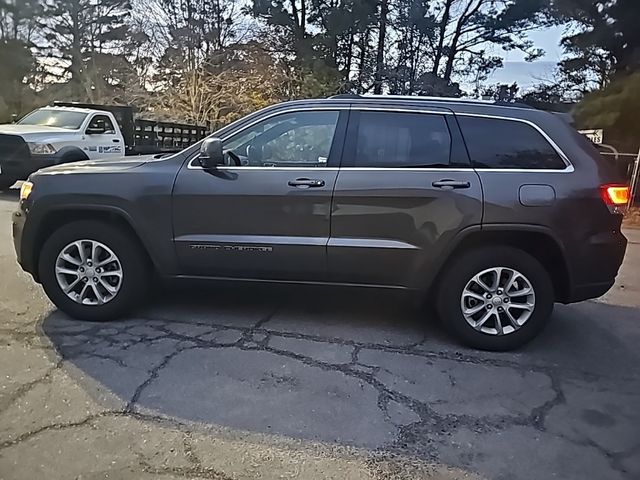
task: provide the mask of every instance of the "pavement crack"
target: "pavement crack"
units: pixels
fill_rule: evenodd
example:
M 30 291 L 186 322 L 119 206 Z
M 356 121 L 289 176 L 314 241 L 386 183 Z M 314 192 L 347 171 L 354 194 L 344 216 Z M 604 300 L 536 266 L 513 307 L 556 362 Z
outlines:
M 61 357 L 55 364 L 48 369 L 42 376 L 35 380 L 21 385 L 9 396 L 0 403 L 0 412 L 4 411 L 37 386 L 50 381 L 52 374 L 62 366 L 64 361 Z
M 132 412 L 134 407 L 137 403 L 142 393 L 159 375 L 162 369 L 165 368 L 172 359 L 184 351 L 195 347 L 188 346 L 187 347 L 179 348 L 173 352 L 165 356 L 162 361 L 151 370 L 147 379 L 137 387 L 131 399 L 127 404 L 124 411 L 127 412 Z
M 120 412 L 114 411 L 106 411 L 89 416 L 80 421 L 67 423 L 56 423 L 44 426 L 34 430 L 25 433 L 11 440 L 0 443 L 0 450 L 22 443 L 44 432 L 55 430 L 65 430 L 84 426 L 99 418 L 111 415 Z

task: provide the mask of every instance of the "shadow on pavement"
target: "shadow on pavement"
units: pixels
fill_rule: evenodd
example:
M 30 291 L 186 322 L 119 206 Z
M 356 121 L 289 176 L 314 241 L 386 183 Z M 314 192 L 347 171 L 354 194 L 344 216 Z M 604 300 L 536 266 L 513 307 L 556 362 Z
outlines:
M 43 320 L 42 328 L 62 357 L 121 399 L 125 410 L 256 432 L 281 434 L 295 438 L 394 450 L 405 450 L 424 457 L 458 428 L 503 428 L 537 423 L 562 397 L 550 377 L 587 379 L 591 376 L 606 375 L 611 382 L 632 375 L 640 362 L 637 345 L 640 340 L 637 310 L 591 302 L 575 306 L 558 306 L 550 325 L 541 336 L 521 351 L 510 353 L 477 352 L 459 346 L 432 322 L 425 322 L 425 313 L 411 308 L 408 298 L 377 291 L 249 287 L 205 289 L 198 286 L 185 291 L 167 292 L 130 319 L 102 324 L 75 321 L 56 311 Z

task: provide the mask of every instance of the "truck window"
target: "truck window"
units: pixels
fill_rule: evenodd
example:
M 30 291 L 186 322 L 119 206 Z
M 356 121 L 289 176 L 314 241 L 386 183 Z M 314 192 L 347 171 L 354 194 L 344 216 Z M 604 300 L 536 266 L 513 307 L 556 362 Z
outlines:
M 17 122 L 18 124 L 27 125 L 36 125 L 57 127 L 66 129 L 75 130 L 79 129 L 87 115 L 86 113 L 53 109 L 39 109 L 30 113 Z
M 497 169 L 564 169 L 566 165 L 552 145 L 533 127 L 520 121 L 459 115 L 458 119 L 460 127 L 472 161 L 475 167 Z
M 104 134 L 115 134 L 116 132 L 113 124 L 111 120 L 108 116 L 104 115 L 95 115 L 90 122 L 87 129 L 99 129 L 104 130 Z

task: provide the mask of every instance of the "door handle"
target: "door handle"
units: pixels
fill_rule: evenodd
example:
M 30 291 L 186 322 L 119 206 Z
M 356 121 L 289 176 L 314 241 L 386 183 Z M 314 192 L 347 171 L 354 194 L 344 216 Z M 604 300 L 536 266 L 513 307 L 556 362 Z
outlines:
M 323 187 L 325 184 L 324 180 L 318 179 L 299 178 L 294 180 L 290 180 L 288 183 L 289 186 L 296 187 L 300 188 Z
M 432 184 L 433 187 L 440 188 L 445 190 L 456 189 L 470 188 L 471 184 L 467 181 L 457 181 L 450 179 L 443 179 L 438 181 L 434 181 Z
M 112 139 L 112 142 L 117 143 L 121 142 L 120 141 L 119 139 Z

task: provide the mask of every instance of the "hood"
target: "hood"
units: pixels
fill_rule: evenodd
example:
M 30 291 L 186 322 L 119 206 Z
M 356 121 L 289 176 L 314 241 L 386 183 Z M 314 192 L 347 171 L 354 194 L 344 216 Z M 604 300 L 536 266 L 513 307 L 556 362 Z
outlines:
M 49 175 L 72 174 L 122 171 L 132 169 L 140 166 L 154 159 L 156 155 L 140 155 L 142 156 L 124 157 L 113 159 L 105 159 L 89 160 L 63 164 L 45 168 L 38 171 L 36 175 Z
M 36 125 L 5 124 L 0 125 L 0 133 L 20 135 L 21 134 L 42 134 L 53 133 L 57 134 L 64 133 L 73 134 L 77 131 L 59 127 Z

